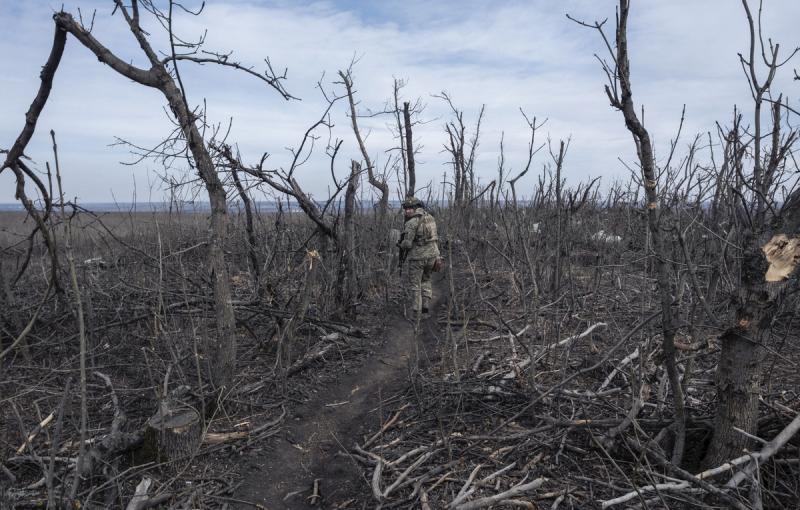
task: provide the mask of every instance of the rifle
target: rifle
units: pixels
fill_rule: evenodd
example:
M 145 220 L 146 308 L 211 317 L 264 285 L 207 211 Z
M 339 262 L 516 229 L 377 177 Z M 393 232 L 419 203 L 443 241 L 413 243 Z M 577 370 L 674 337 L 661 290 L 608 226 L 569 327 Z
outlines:
M 399 261 L 398 259 L 399 274 L 402 275 L 403 265 L 407 257 L 410 250 L 404 249 L 401 245 L 405 237 L 406 233 L 404 231 L 396 244 L 399 250 Z

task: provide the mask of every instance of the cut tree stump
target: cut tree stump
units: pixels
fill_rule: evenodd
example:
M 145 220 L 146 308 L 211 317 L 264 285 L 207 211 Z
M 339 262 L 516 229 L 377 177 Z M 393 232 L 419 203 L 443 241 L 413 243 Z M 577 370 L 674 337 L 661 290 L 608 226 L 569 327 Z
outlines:
M 202 425 L 199 413 L 194 409 L 186 406 L 176 407 L 166 406 L 149 419 L 146 426 L 143 449 L 143 453 L 149 458 L 160 461 L 177 459 L 191 455 L 196 451 L 200 444 L 202 435 Z

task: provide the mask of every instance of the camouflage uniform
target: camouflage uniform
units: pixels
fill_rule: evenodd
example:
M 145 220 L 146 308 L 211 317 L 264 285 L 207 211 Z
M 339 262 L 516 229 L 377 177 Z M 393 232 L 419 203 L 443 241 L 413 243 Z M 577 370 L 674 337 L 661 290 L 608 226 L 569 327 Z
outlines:
M 403 234 L 403 239 L 400 245 L 401 249 L 408 250 L 407 260 L 408 264 L 405 286 L 411 306 L 412 313 L 427 312 L 432 296 L 431 275 L 434 263 L 439 256 L 437 229 L 435 219 L 421 207 L 421 203 L 415 199 L 409 199 L 403 204 L 405 208 L 410 204 L 414 206 L 414 211 L 412 215 L 406 218 Z

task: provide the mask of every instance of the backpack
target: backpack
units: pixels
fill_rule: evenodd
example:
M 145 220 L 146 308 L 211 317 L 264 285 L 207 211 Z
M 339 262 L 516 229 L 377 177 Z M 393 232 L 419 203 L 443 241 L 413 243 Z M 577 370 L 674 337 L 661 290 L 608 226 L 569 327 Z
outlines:
M 427 244 L 438 240 L 437 228 L 434 217 L 428 213 L 423 211 L 418 225 L 416 230 L 415 241 L 418 245 Z

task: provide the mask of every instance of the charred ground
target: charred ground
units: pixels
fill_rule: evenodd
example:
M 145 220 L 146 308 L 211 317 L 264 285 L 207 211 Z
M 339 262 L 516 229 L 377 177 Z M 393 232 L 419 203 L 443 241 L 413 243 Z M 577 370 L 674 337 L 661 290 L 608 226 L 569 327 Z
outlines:
M 555 212 L 544 207 L 502 208 L 487 204 L 468 212 L 437 209 L 448 266 L 437 282 L 438 305 L 433 317 L 416 330 L 402 315 L 395 255 L 375 218 L 368 214 L 358 219 L 365 247 L 358 275 L 361 292 L 353 319 L 331 298 L 337 270 L 324 253 L 312 261 L 303 244 L 315 227 L 297 215 L 264 216 L 264 256 L 272 265 L 265 285 L 280 292 L 259 303 L 247 265 L 244 241 L 231 252 L 239 344 L 234 388 L 217 400 L 208 400 L 207 376 L 201 372 L 202 336 L 213 334 L 213 312 L 205 293 L 201 259 L 194 255 L 203 220 L 195 215 L 144 215 L 78 216 L 76 251 L 87 313 L 89 445 L 101 444 L 116 423 L 118 430 L 136 437 L 159 406 L 166 378 L 167 397 L 202 411 L 206 441 L 177 459 L 144 458 L 136 441 L 117 451 L 91 450 L 98 460 L 78 486 L 76 498 L 88 507 L 125 507 L 143 477 L 154 481 L 145 501 L 165 506 L 300 508 L 359 508 L 377 505 L 401 507 L 492 504 L 484 499 L 500 494 L 517 505 L 591 508 L 640 487 L 682 479 L 674 466 L 658 465 L 671 447 L 673 416 L 663 367 L 654 280 L 647 257 L 643 219 L 630 209 L 589 204 L 566 220 L 562 249 L 556 252 L 551 222 Z M 80 436 L 79 370 L 75 318 L 67 293 L 48 297 L 25 342 L 3 359 L 2 398 L 3 504 L 19 509 L 69 498 Z M 677 343 L 689 414 L 684 472 L 699 473 L 711 433 L 716 395 L 715 372 L 720 347 L 719 330 L 706 324 L 686 276 L 674 281 L 675 305 L 684 326 Z M 769 441 L 790 422 L 797 407 L 795 314 L 787 308 L 779 314 L 765 372 L 758 436 Z M 799 501 L 792 445 L 761 469 L 765 507 L 790 509 Z M 32 317 L 46 284 L 46 271 L 28 271 L 5 297 L 4 328 L 18 327 Z M 720 502 L 719 496 L 694 483 L 682 489 L 644 490 L 629 502 L 654 508 Z M 699 227 L 687 240 L 703 281 L 719 266 L 714 246 Z M 732 304 L 722 283 L 711 302 L 715 312 L 724 317 Z M 590 239 L 600 229 L 620 235 L 621 244 Z M 51 412 L 55 416 L 29 444 L 24 441 Z M 552 286 L 556 258 L 561 263 L 561 287 Z M 15 259 L 6 257 L 4 279 L 9 283 Z M 17 224 L 9 218 L 3 235 L 12 236 Z M 286 334 L 292 316 L 304 319 Z

